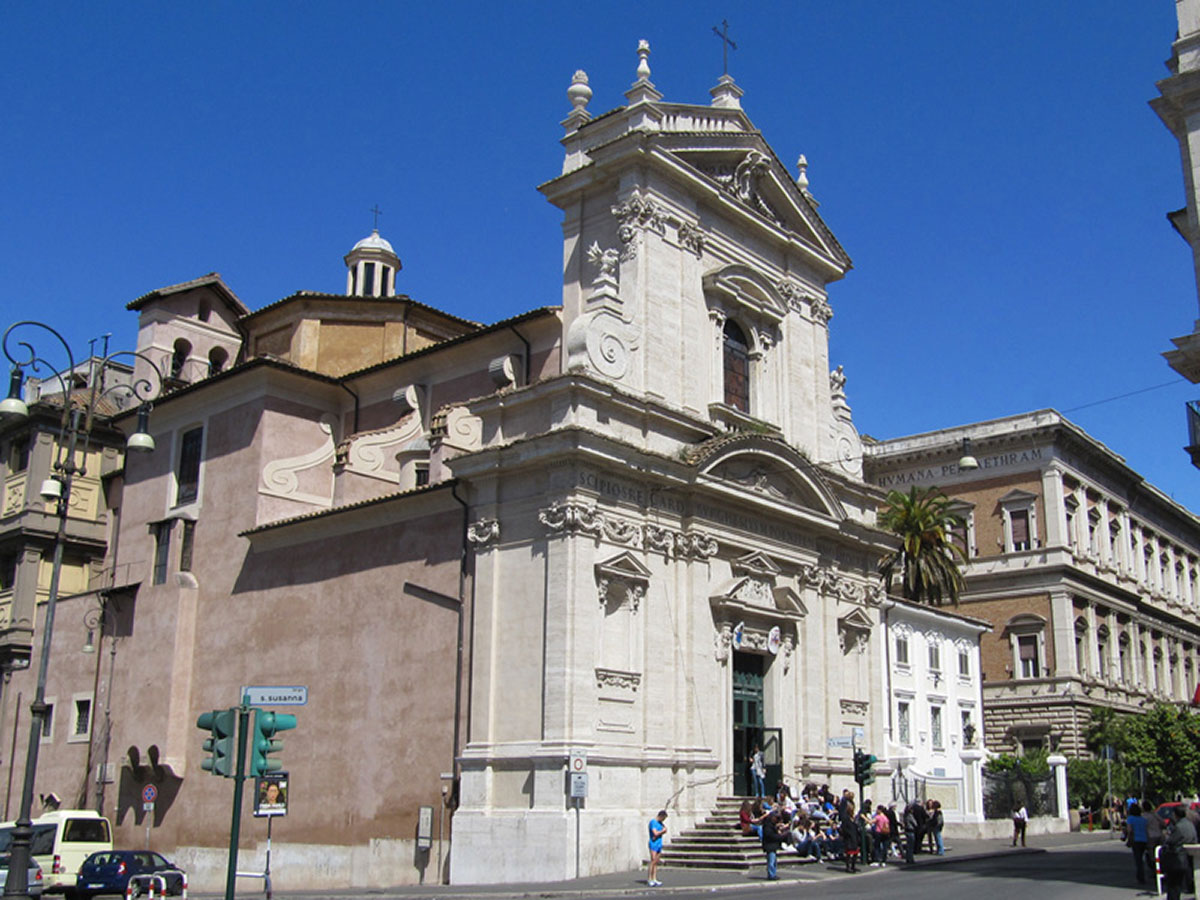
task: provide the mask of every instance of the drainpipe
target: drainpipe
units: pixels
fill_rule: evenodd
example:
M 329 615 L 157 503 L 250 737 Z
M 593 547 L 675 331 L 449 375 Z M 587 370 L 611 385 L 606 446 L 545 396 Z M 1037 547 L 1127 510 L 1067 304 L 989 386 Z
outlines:
M 457 482 L 451 482 L 451 496 L 462 506 L 462 524 L 460 536 L 460 562 L 458 596 L 457 653 L 455 680 L 455 701 L 453 750 L 456 770 L 461 747 L 460 727 L 462 704 L 462 667 L 464 655 L 464 629 L 463 610 L 465 603 L 466 579 L 469 556 L 468 527 L 469 506 L 457 493 Z

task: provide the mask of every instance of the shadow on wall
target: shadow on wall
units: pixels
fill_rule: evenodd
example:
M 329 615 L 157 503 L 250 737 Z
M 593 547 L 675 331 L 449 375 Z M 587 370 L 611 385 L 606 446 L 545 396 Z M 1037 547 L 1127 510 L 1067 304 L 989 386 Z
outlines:
M 150 824 L 157 827 L 161 825 L 177 796 L 183 780 L 167 766 L 160 763 L 158 745 L 152 745 L 147 749 L 145 760 L 136 746 L 130 746 L 120 772 L 117 808 L 117 825 L 125 824 L 126 816 L 132 811 L 134 825 L 141 827 Z M 147 785 L 153 785 L 157 793 L 152 814 L 144 809 L 143 791 Z M 147 822 L 147 817 L 153 815 L 152 823 Z

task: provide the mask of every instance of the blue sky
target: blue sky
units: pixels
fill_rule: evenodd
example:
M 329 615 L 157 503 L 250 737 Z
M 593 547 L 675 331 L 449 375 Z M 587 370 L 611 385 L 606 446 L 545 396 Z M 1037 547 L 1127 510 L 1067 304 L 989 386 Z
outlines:
M 22 3 L 0 0 L 0 172 L 0 320 L 32 315 L 62 328 L 82 355 L 90 338 L 111 331 L 115 348 L 133 346 L 137 319 L 123 304 L 149 290 L 217 270 L 252 309 L 301 289 L 341 292 L 344 253 L 371 229 L 371 206 L 383 208 L 380 228 L 404 261 L 397 289 L 427 304 L 485 322 L 559 301 L 561 242 L 558 213 L 534 189 L 559 171 L 567 85 L 578 67 L 591 76 L 593 113 L 617 106 L 634 76 L 638 38 L 650 40 L 652 79 L 669 101 L 704 103 L 721 70 L 721 45 L 710 29 L 727 17 L 738 47 L 729 60 L 748 114 L 786 163 L 807 154 L 812 193 L 856 266 L 832 291 L 832 363 L 846 366 L 848 395 L 860 430 L 885 438 L 1045 407 L 1058 407 L 1176 500 L 1200 510 L 1200 475 L 1186 459 L 1183 404 L 1200 390 L 1178 379 L 1159 356 L 1198 316 L 1188 248 L 1164 219 L 1184 202 L 1177 144 L 1148 107 L 1176 30 L 1173 0 L 1094 0 L 1089 4 L 920 2 L 601 3 Z M 1088 404 L 1173 381 L 1177 383 L 1120 400 Z

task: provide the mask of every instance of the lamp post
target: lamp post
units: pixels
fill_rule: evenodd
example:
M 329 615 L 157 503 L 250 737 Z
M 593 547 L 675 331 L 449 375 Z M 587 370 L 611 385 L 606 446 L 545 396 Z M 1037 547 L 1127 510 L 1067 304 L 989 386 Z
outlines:
M 27 420 L 29 411 L 21 392 L 26 369 L 36 372 L 47 371 L 57 378 L 62 394 L 61 432 L 54 451 L 53 475 L 42 482 L 41 495 L 46 502 L 54 502 L 58 521 L 54 538 L 52 569 L 42 633 L 35 696 L 30 708 L 31 718 L 19 815 L 12 835 L 10 865 L 2 897 L 29 897 L 27 879 L 33 831 L 31 817 L 41 735 L 47 710 L 45 692 L 73 478 L 85 474 L 91 435 L 103 398 L 123 392 L 140 402 L 136 430 L 127 441 L 128 451 L 153 451 L 154 443 L 147 430 L 150 402 L 161 391 L 162 377 L 157 367 L 148 357 L 134 351 L 119 351 L 105 356 L 91 371 L 88 386 L 75 388 L 75 361 L 68 344 L 59 332 L 41 322 L 27 320 L 14 323 L 4 333 L 0 346 L 12 366 L 9 395 L 0 404 L 0 414 L 9 420 Z M 141 378 L 105 386 L 105 374 L 114 360 L 121 357 L 137 357 L 147 364 L 157 383 Z M 23 336 L 41 329 L 59 342 L 68 360 L 67 377 L 47 362 Z

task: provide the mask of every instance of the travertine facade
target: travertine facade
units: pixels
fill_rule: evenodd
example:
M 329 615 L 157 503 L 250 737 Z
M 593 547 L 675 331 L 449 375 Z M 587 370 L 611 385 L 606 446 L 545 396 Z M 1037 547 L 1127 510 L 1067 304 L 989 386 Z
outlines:
M 803 175 L 791 176 L 740 107 L 741 90 L 724 76 L 706 105 L 665 103 L 651 82 L 645 46 L 625 106 L 593 120 L 583 73 L 570 86 L 563 172 L 541 188 L 565 219 L 563 304 L 483 327 L 397 295 L 398 257 L 376 233 L 347 253 L 347 295 L 297 294 L 251 314 L 215 274 L 139 297 L 140 346 L 165 361 L 172 377 L 150 420 L 159 452 L 128 459 L 112 495 L 121 509 L 110 545 L 104 652 L 80 666 L 70 597 L 60 608 L 51 691 L 96 690 L 104 724 L 76 746 L 49 740 L 37 783 L 113 813 L 122 843 L 143 839 L 142 785 L 160 784 L 152 843 L 186 864 L 198 889 L 220 883 L 228 784 L 202 773 L 198 713 L 236 703 L 243 685 L 308 685 L 298 729 L 285 735 L 291 809 L 274 830 L 273 878 L 277 887 L 375 886 L 436 878 L 442 860 L 456 883 L 551 879 L 575 875 L 577 821 L 581 874 L 637 867 L 645 850 L 645 819 L 666 805 L 678 829 L 709 813 L 718 795 L 744 790 L 751 745 L 765 745 L 771 780 L 851 782 L 851 752 L 828 738 L 859 733 L 863 746 L 882 746 L 886 717 L 877 561 L 889 542 L 873 525 L 882 494 L 862 480 L 862 447 L 845 394 L 846 375 L 828 362 L 829 286 L 850 262 L 818 215 Z M 422 854 L 414 843 L 421 805 L 443 809 L 450 844 Z M 587 752 L 590 786 L 577 820 L 565 788 L 569 752 Z M 257 822 L 241 830 L 247 853 L 263 835 Z M 95 759 L 114 761 L 95 785 Z
M 1136 712 L 1154 701 L 1189 701 L 1196 686 L 1200 659 L 1200 520 L 1138 476 L 1116 454 L 1055 412 L 1048 410 L 868 445 L 865 466 L 869 480 L 885 489 L 935 485 L 952 498 L 967 522 L 966 534 L 957 536 L 969 555 L 962 611 L 990 622 L 994 630 L 982 638 L 986 742 L 991 749 L 1012 751 L 1048 745 L 1070 755 L 1085 754 L 1084 733 L 1094 707 Z M 980 468 L 966 472 L 957 465 L 966 437 Z

